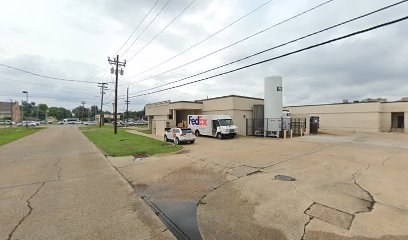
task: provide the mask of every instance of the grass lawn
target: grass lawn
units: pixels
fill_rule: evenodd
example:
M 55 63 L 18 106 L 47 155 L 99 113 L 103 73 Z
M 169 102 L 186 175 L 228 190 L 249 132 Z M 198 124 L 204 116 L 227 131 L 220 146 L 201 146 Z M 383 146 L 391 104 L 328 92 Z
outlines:
M 91 141 L 107 155 L 112 156 L 125 156 L 141 154 L 154 155 L 158 154 L 174 152 L 183 148 L 181 146 L 177 146 L 154 139 L 126 132 L 124 129 L 118 128 L 117 136 L 113 134 L 113 129 L 111 126 L 107 126 L 100 128 L 94 126 L 92 127 L 82 127 L 80 128 L 84 135 Z
M 16 140 L 31 134 L 40 130 L 45 129 L 43 128 L 39 128 L 31 127 L 27 128 L 23 127 L 15 127 L 11 128 L 0 128 L 0 146 Z

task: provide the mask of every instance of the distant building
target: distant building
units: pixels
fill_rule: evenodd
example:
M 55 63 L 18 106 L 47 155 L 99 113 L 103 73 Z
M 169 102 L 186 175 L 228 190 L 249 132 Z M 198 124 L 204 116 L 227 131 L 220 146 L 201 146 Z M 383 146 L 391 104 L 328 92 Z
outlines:
M 247 135 L 247 119 L 252 118 L 254 105 L 263 105 L 264 101 L 262 98 L 256 98 L 234 95 L 211 98 L 201 100 L 191 101 L 181 101 L 175 102 L 167 101 L 149 104 L 145 105 L 145 114 L 148 118 L 148 125 L 150 130 L 157 135 L 163 135 L 166 127 L 171 127 L 176 126 L 187 120 L 188 115 L 202 114 L 207 115 L 230 115 L 234 123 L 238 128 L 238 135 Z
M 114 115 L 112 114 L 105 114 L 103 116 L 104 118 L 104 122 L 112 122 L 114 119 Z M 95 116 L 95 120 L 97 123 L 100 122 L 100 115 L 98 114 L 96 115 Z M 120 114 L 118 114 L 117 116 L 118 122 L 120 119 Z
M 57 119 L 56 118 L 52 116 L 48 116 L 47 119 L 48 123 L 58 122 L 57 121 Z
M 364 132 L 404 132 L 408 133 L 408 98 L 403 98 L 399 101 L 387 102 L 386 99 L 378 98 L 349 102 L 348 100 L 341 103 L 309 105 L 297 106 L 289 106 L 283 107 L 283 110 L 289 110 L 293 118 L 300 118 L 309 120 L 311 116 L 316 116 L 320 118 L 320 130 L 325 130 L 329 131 L 334 130 Z M 193 101 L 178 101 L 176 102 L 166 101 L 148 104 L 145 107 L 145 113 L 148 118 L 148 125 L 154 134 L 163 136 L 165 127 L 171 127 L 176 126 L 187 120 L 187 115 L 203 114 L 210 115 L 230 115 L 239 130 L 239 135 L 250 135 L 253 123 L 256 118 L 253 111 L 256 106 L 262 106 L 264 103 L 264 99 L 233 95 L 226 96 Z M 309 130 L 308 123 L 305 130 Z
M 15 102 L 0 102 L 0 119 L 8 118 L 12 118 L 10 119 L 15 122 L 20 122 L 21 120 L 21 107 L 17 101 Z

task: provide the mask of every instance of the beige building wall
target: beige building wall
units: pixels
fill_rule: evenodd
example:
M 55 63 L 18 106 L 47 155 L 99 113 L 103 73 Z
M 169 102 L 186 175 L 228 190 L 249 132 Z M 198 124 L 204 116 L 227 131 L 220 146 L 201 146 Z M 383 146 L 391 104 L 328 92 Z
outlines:
M 320 124 L 320 130 L 334 130 L 349 131 L 372 132 L 380 132 L 380 124 L 382 120 L 380 113 L 381 103 L 377 102 L 372 103 L 361 103 L 339 104 L 318 105 L 310 106 L 284 107 L 289 110 L 294 117 L 302 117 L 319 116 Z
M 381 131 L 389 132 L 392 131 L 392 113 L 403 113 L 404 115 L 404 132 L 408 134 L 408 102 L 385 102 L 387 103 L 382 103 L 381 108 L 381 123 L 380 128 L 381 126 Z
M 176 126 L 180 122 L 183 120 L 187 121 L 187 115 L 194 115 L 198 114 L 209 115 L 230 115 L 238 129 L 238 134 L 242 135 L 246 135 L 246 118 L 252 118 L 253 105 L 258 104 L 263 104 L 263 100 L 254 98 L 233 96 L 222 97 L 210 99 L 206 99 L 194 102 L 176 102 L 172 103 L 168 101 L 146 105 L 145 110 L 149 120 L 149 129 L 151 129 L 153 134 L 160 135 L 164 134 L 164 128 Z M 168 118 L 172 115 L 172 119 Z
M 246 135 L 246 118 L 252 118 L 253 110 L 253 106 L 256 105 L 262 104 L 264 103 L 263 99 L 258 99 L 246 97 L 228 96 L 230 97 L 211 99 L 203 101 L 203 115 L 230 115 L 233 120 L 234 124 L 238 127 L 238 135 Z
M 164 135 L 165 129 L 167 127 L 173 127 L 178 125 L 177 118 L 186 120 L 188 114 L 193 114 L 197 111 L 201 112 L 202 105 L 201 103 L 187 102 L 176 102 L 172 103 L 169 101 L 165 101 L 163 102 L 155 103 L 146 105 L 145 110 L 145 115 L 148 116 L 148 127 L 152 132 L 154 134 L 159 136 Z
M 408 102 L 373 102 L 369 103 L 359 103 L 337 104 L 286 107 L 283 109 L 288 109 L 291 113 L 293 117 L 301 117 L 320 116 L 320 130 L 336 130 L 349 131 L 372 132 L 388 132 L 400 130 L 401 129 L 392 129 L 392 113 L 404 113 L 404 132 L 408 133 L 407 126 L 408 128 Z

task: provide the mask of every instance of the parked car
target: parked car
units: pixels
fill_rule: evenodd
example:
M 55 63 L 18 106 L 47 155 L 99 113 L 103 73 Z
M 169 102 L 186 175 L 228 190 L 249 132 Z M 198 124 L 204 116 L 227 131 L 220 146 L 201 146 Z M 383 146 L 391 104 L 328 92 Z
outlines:
M 24 122 L 17 123 L 16 126 L 26 127 L 31 126 L 38 126 L 36 122 L 30 121 L 22 121 Z
M 127 124 L 129 126 L 134 126 L 137 124 L 133 121 L 128 121 Z
M 84 124 L 82 125 L 87 125 L 85 126 L 92 125 L 96 125 L 96 123 L 92 121 L 87 121 L 82 123 Z
M 4 120 L 6 121 L 0 121 L 0 125 L 14 125 L 17 124 L 13 121 L 9 120 Z
M 184 142 L 188 142 L 192 144 L 195 142 L 195 137 L 191 129 L 189 128 L 166 128 L 166 131 L 164 136 L 164 140 L 165 142 L 172 141 L 176 144 L 182 143 Z

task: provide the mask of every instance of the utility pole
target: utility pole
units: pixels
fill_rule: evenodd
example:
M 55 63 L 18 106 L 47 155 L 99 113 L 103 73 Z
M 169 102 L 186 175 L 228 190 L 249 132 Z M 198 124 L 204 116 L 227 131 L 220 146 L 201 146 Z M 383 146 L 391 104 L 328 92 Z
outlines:
M 26 94 L 26 102 L 28 106 L 28 91 L 22 91 L 23 94 Z M 23 99 L 22 102 L 22 123 L 24 119 L 24 114 L 23 103 Z M 26 129 L 28 127 L 27 123 L 26 125 Z
M 128 99 L 129 95 L 129 87 L 127 87 L 127 95 L 125 103 L 126 103 L 126 116 L 125 123 L 127 127 L 127 123 L 129 118 L 129 113 L 128 108 L 130 101 L 128 100 L 129 98 Z
M 100 116 L 99 127 L 103 126 L 104 122 L 103 105 L 103 97 L 105 93 L 105 90 L 107 90 L 107 86 L 104 85 L 108 85 L 108 83 L 102 82 L 100 83 L 98 83 L 98 87 L 102 88 L 101 89 L 101 99 Z
M 125 67 L 126 63 L 126 59 L 124 62 L 120 62 L 119 59 L 119 55 L 117 55 L 116 58 L 115 57 L 112 61 L 108 56 L 108 60 L 109 64 L 117 66 L 115 70 L 112 66 L 111 73 L 113 74 L 114 72 L 116 76 L 115 87 L 115 92 L 114 111 L 114 134 L 117 134 L 117 102 L 118 84 L 119 66 L 122 67 Z M 123 75 L 123 70 L 121 67 L 120 71 L 120 74 Z
M 87 103 L 85 101 L 81 101 L 82 107 L 81 116 L 83 122 L 84 110 L 84 105 Z

